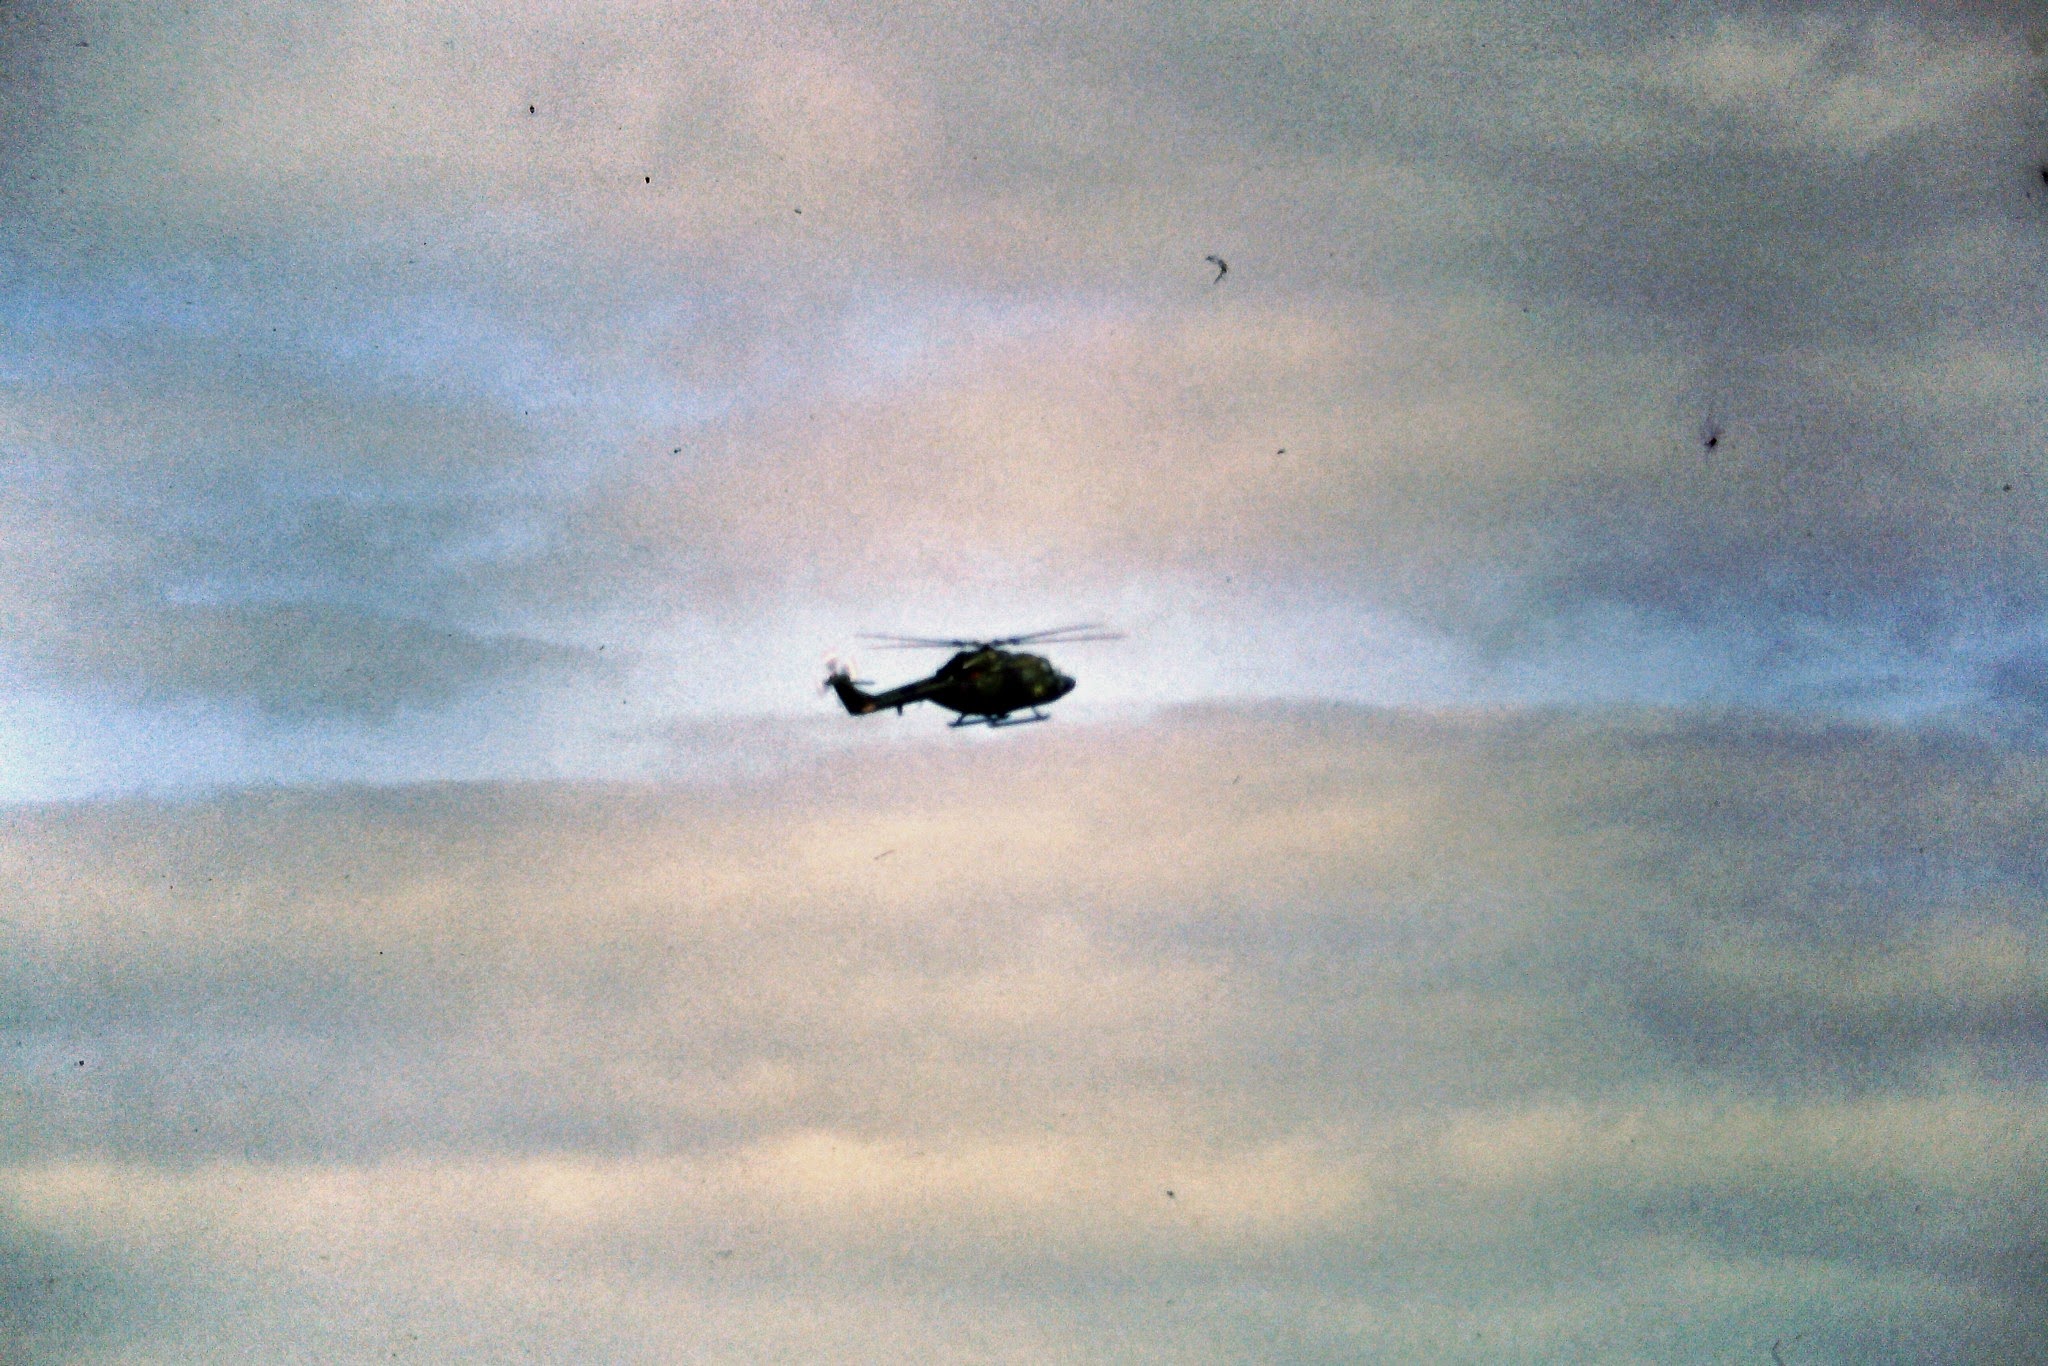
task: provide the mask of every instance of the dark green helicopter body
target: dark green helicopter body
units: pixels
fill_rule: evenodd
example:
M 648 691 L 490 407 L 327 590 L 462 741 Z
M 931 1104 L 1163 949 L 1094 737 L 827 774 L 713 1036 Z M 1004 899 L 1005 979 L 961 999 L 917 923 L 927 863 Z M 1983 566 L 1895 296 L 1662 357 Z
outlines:
M 1042 656 L 1000 648 L 1009 645 L 1052 639 L 1058 644 L 1117 637 L 1094 626 L 1080 626 L 992 640 L 962 640 L 901 637 L 868 637 L 889 642 L 888 648 L 956 647 L 959 651 L 929 677 L 877 693 L 866 693 L 845 669 L 833 665 L 826 681 L 850 714 L 863 715 L 928 701 L 959 714 L 952 726 L 983 724 L 996 727 L 1049 719 L 1038 709 L 1070 693 L 1076 683 Z M 1028 709 L 1032 715 L 1011 720 L 1013 713 Z

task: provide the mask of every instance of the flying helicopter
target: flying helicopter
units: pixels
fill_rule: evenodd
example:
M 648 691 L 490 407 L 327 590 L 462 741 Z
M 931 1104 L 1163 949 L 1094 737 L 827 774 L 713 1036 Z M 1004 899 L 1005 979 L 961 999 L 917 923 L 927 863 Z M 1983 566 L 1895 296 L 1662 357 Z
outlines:
M 844 666 L 830 662 L 826 682 L 851 715 L 864 715 L 893 708 L 900 714 L 906 705 L 928 700 L 958 714 L 949 726 L 985 725 L 998 728 L 1052 719 L 1040 709 L 1073 691 L 1075 680 L 1059 671 L 1043 656 L 1005 648 L 1028 644 L 1055 645 L 1121 638 L 1121 634 L 1094 622 L 999 638 L 979 639 L 862 635 L 891 649 L 942 648 L 957 652 L 928 677 L 876 693 L 867 693 Z M 1031 715 L 1012 719 L 1014 713 L 1027 709 Z

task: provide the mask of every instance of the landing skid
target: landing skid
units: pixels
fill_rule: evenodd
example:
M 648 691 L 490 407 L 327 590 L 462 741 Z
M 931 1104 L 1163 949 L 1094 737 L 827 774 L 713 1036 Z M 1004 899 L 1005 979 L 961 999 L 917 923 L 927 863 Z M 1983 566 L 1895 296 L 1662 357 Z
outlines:
M 1054 719 L 1034 709 L 1029 717 L 1013 718 L 1006 714 L 999 716 L 960 716 L 949 724 L 950 729 L 976 725 L 984 725 L 992 729 L 1011 727 Z

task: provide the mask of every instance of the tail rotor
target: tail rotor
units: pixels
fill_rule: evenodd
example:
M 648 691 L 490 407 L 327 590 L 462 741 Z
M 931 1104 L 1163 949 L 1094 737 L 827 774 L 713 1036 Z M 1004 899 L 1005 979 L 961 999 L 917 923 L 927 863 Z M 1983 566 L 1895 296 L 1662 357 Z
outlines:
M 834 655 L 828 655 L 825 660 L 827 675 L 821 686 L 821 693 L 827 692 L 835 694 L 848 712 L 857 715 L 869 714 L 878 708 L 875 698 L 861 689 L 866 680 L 856 680 L 853 676 L 853 667 L 850 661 L 844 661 Z
M 821 695 L 832 691 L 836 682 L 843 681 L 859 686 L 872 686 L 872 680 L 853 677 L 857 666 L 851 658 L 842 659 L 837 652 L 826 654 L 822 662 L 826 671 L 826 677 L 818 688 Z

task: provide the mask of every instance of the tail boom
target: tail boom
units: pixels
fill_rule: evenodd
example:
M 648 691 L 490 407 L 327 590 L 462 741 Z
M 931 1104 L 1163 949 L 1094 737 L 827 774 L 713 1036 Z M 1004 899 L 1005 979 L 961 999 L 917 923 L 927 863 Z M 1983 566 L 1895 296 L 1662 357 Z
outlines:
M 874 694 L 863 691 L 846 672 L 833 672 L 826 680 L 850 715 L 865 715 L 894 708 L 899 711 L 906 705 L 926 699 L 934 689 L 935 680 L 925 680 Z

